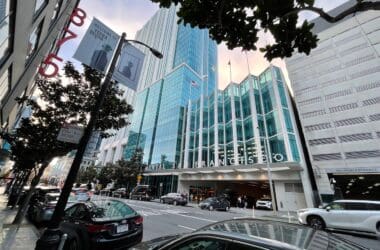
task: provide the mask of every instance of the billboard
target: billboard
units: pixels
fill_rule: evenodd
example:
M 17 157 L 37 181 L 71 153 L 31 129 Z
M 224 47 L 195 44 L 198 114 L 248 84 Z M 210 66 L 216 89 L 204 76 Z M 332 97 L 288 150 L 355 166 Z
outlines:
M 79 45 L 73 57 L 77 60 L 88 66 L 104 73 L 108 67 L 115 49 L 120 38 L 118 34 L 94 17 L 89 27 Z M 136 91 L 145 54 L 129 43 L 125 42 L 113 75 L 113 79 L 126 86 Z

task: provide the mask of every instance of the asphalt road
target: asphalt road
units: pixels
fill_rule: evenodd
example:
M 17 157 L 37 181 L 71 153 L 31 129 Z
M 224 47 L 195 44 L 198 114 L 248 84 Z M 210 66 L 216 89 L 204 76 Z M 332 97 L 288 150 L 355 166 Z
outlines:
M 123 200 L 129 205 L 140 213 L 144 218 L 144 234 L 143 241 L 145 241 L 166 235 L 188 233 L 207 225 L 216 222 L 229 219 L 246 217 L 252 213 L 248 210 L 231 209 L 229 212 L 221 211 L 212 211 L 202 210 L 195 206 L 177 206 L 162 204 L 155 202 L 149 202 L 130 200 Z M 337 234 L 339 236 L 362 245 L 371 249 L 380 250 L 380 241 L 372 238 L 352 236 L 345 234 Z M 259 218 L 263 216 L 270 216 L 272 215 L 271 211 L 255 210 L 255 217 Z

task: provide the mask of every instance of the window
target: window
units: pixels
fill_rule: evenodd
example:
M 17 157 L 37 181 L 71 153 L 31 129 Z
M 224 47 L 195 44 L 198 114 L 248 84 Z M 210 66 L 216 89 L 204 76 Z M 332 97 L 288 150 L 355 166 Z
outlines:
M 345 209 L 348 210 L 368 210 L 367 208 L 367 204 L 365 203 L 357 203 L 351 202 L 353 203 L 349 202 L 351 203 L 345 203 Z
M 344 210 L 344 204 L 342 203 L 334 203 L 334 202 L 329 205 L 329 206 L 331 210 Z
M 193 239 L 195 240 L 190 240 L 186 242 L 172 248 L 170 249 L 183 250 L 192 250 L 196 249 L 211 250 L 225 250 L 227 246 L 227 242 L 223 241 L 219 239 Z
M 14 9 L 14 2 L 16 1 L 4 0 L 0 0 L 0 62 L 4 61 L 4 60 L 10 53 L 13 47 L 13 40 L 10 39 L 14 36 L 11 35 L 14 33 L 14 19 L 13 17 L 15 16 L 14 11 L 9 11 L 13 9 Z
M 55 6 L 54 9 L 53 15 L 52 16 L 50 25 L 52 25 L 57 18 L 59 14 L 62 4 L 62 1 L 64 0 L 58 0 L 58 1 Z
M 27 54 L 26 59 L 27 63 L 28 63 L 30 59 L 34 54 L 38 46 L 40 35 L 43 23 L 43 21 L 41 21 L 41 22 L 33 31 L 30 35 L 28 43 Z
M 34 13 L 36 15 L 38 15 L 43 8 L 47 5 L 47 0 L 36 0 L 35 4 L 35 8 Z
M 9 91 L 11 88 L 10 73 L 11 75 L 11 67 L 3 73 L 0 77 L 0 103 Z

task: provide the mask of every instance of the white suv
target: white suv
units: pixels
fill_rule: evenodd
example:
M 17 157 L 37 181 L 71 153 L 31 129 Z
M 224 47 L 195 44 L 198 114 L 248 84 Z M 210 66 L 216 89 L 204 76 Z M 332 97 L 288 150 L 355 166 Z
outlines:
M 302 209 L 297 211 L 298 219 L 301 224 L 306 224 L 316 229 L 322 229 L 326 228 L 345 231 L 353 231 L 370 235 L 375 235 L 380 236 L 380 201 L 354 200 L 337 200 L 321 208 L 312 208 Z

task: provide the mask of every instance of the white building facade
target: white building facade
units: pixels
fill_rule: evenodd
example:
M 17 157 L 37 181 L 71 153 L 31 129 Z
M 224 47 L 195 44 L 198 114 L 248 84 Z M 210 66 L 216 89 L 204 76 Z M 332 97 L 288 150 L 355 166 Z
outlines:
M 320 196 L 324 202 L 339 198 L 370 199 L 380 200 L 380 11 L 367 11 L 347 18 L 336 24 L 329 24 L 320 18 L 315 20 L 314 32 L 318 34 L 319 41 L 317 48 L 313 50 L 309 56 L 302 54 L 297 54 L 286 60 L 287 67 L 307 146 Z M 351 1 L 332 10 L 333 14 L 345 9 L 357 1 Z

